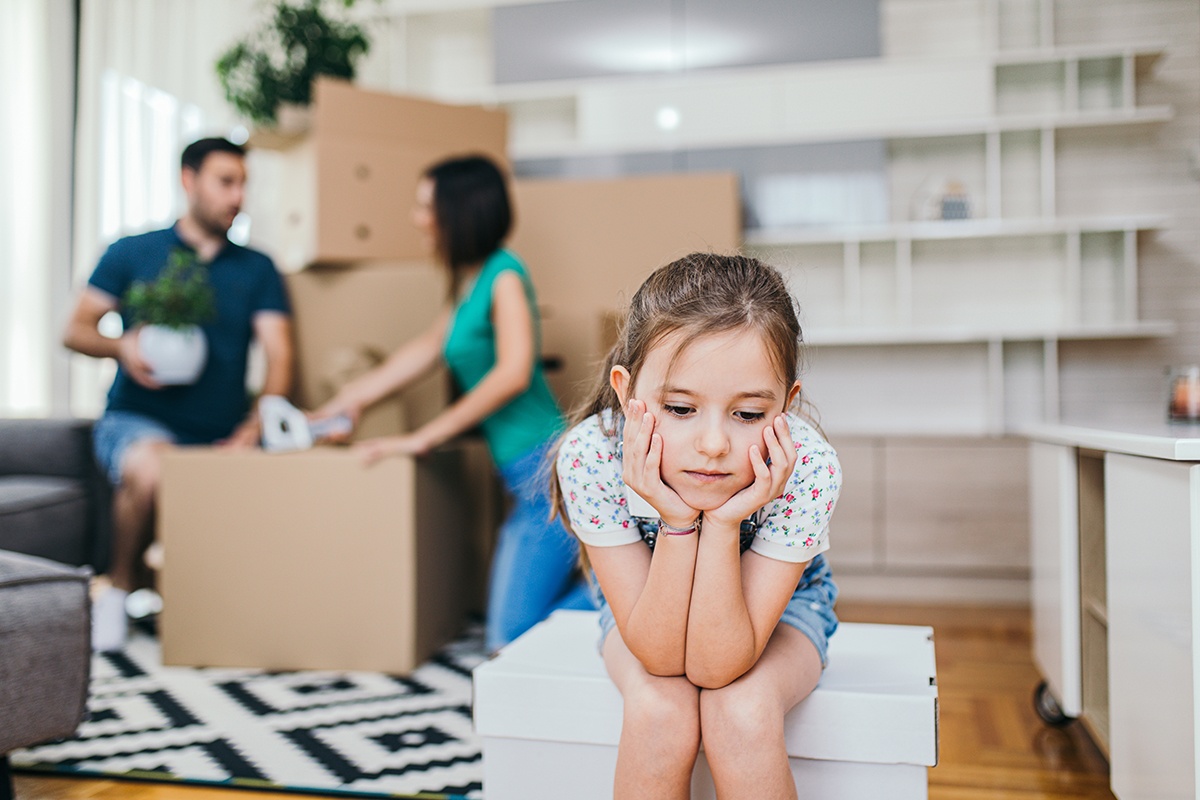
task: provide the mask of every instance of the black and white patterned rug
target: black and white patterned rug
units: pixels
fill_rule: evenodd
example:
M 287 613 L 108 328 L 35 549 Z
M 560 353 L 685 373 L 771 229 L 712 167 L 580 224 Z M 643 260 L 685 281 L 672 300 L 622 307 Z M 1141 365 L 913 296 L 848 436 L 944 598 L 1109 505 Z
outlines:
M 14 769 L 320 793 L 433 798 L 481 798 L 482 754 L 471 721 L 471 669 L 483 660 L 482 631 L 474 628 L 407 677 L 361 672 L 268 672 L 250 670 L 162 667 L 157 640 L 143 632 L 134 634 L 124 652 L 94 656 L 88 719 L 81 725 L 76 738 L 11 753 Z

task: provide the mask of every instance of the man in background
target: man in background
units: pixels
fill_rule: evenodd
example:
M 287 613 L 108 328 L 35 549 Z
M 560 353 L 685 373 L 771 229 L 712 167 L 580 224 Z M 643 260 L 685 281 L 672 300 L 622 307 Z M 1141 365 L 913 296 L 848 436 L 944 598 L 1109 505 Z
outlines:
M 242 205 L 246 180 L 245 149 L 222 138 L 203 138 L 182 151 L 181 181 L 187 200 L 187 212 L 170 228 L 119 239 L 102 256 L 80 297 L 64 333 L 64 346 L 91 357 L 116 359 L 118 366 L 104 414 L 94 425 L 94 453 L 114 487 L 113 534 L 109 572 L 98 579 L 93 605 L 92 646 L 97 652 L 122 649 L 127 634 L 126 596 L 136 588 L 139 563 L 153 539 L 156 497 L 164 452 L 174 445 L 211 444 L 232 447 L 256 447 L 261 431 L 246 389 L 247 349 L 256 338 L 267 360 L 262 394 L 288 395 L 293 377 L 293 347 L 289 305 L 282 279 L 267 255 L 229 242 L 227 234 Z M 191 252 L 201 264 L 214 293 L 216 318 L 203 326 L 209 350 L 204 370 L 194 384 L 162 387 L 138 349 L 139 326 L 133 325 L 122 299 L 135 281 L 154 281 L 178 249 Z M 126 328 L 118 340 L 101 335 L 98 324 L 105 313 L 120 311 Z

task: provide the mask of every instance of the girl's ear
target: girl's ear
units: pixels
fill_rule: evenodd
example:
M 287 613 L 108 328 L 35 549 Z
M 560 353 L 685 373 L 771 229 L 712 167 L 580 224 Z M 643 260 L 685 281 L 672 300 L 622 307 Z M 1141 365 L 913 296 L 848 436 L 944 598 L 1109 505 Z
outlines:
M 629 391 L 631 387 L 630 374 L 624 366 L 619 365 L 615 365 L 611 368 L 609 379 L 611 386 L 616 393 L 623 407 L 629 399 Z
M 800 395 L 801 393 L 801 382 L 797 380 L 793 384 L 791 388 L 789 389 L 784 407 L 785 412 L 789 407 L 790 408 Z

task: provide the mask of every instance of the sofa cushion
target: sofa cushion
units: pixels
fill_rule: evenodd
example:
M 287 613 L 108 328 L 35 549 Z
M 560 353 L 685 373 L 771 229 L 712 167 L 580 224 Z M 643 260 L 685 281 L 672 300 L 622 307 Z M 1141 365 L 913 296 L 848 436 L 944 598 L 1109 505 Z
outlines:
M 12 749 L 72 735 L 83 716 L 87 699 L 90 664 L 90 625 L 87 570 L 75 570 L 46 560 L 0 551 L 0 755 Z
M 89 530 L 92 521 L 87 517 L 91 513 L 88 490 L 83 481 L 67 477 L 19 476 L 0 476 L 0 549 L 10 550 L 70 564 L 82 564 L 88 560 L 88 542 L 79 532 Z
M 40 475 L 79 478 L 89 478 L 95 470 L 94 457 L 91 450 L 91 420 L 50 418 L 46 419 L 0 419 L 0 475 Z

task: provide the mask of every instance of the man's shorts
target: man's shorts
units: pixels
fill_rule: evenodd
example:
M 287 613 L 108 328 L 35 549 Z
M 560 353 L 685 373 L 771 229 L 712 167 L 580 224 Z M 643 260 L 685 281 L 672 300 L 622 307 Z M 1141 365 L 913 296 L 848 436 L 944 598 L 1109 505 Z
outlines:
M 180 437 L 159 421 L 149 416 L 130 411 L 108 410 L 97 420 L 93 428 L 93 449 L 97 460 L 111 484 L 116 487 L 121 481 L 123 459 L 130 446 L 140 441 L 151 439 L 166 441 L 173 444 L 180 443 Z

